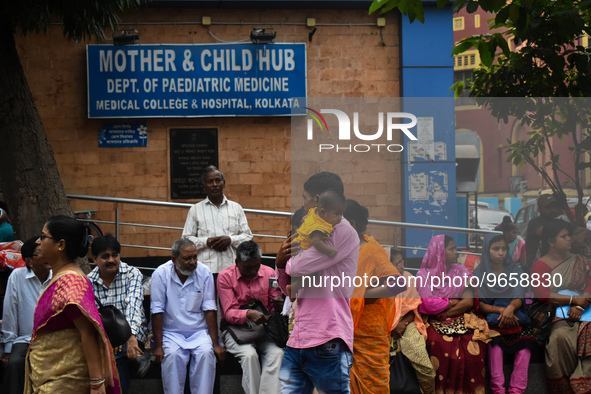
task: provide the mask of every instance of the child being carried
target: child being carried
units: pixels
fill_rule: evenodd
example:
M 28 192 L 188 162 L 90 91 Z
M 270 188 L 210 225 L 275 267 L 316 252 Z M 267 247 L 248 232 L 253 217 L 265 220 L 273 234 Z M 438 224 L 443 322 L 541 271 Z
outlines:
M 300 246 L 304 251 L 312 246 L 321 253 L 325 255 L 329 258 L 333 258 L 339 253 L 337 249 L 326 244 L 325 241 L 330 235 L 337 224 L 341 221 L 346 208 L 346 198 L 341 194 L 330 189 L 319 195 L 317 208 L 313 208 L 309 210 L 302 224 L 297 231 L 298 235 L 293 241 L 300 241 Z M 301 277 L 291 282 L 290 289 L 298 290 L 301 286 Z M 289 298 L 295 299 L 295 293 L 294 296 Z

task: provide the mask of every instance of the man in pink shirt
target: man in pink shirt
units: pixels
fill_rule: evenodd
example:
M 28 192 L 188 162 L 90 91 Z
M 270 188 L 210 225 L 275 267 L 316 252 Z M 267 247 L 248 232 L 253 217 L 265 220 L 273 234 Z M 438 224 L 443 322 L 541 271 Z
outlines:
M 271 393 L 279 393 L 279 381 L 278 376 L 283 356 L 283 349 L 277 346 L 267 334 L 251 343 L 239 344 L 225 328 L 226 324 L 241 325 L 251 321 L 258 325 L 267 322 L 268 318 L 262 312 L 252 309 L 240 309 L 241 306 L 253 300 L 260 300 L 269 313 L 281 309 L 283 305 L 283 298 L 279 289 L 269 286 L 275 280 L 275 273 L 273 269 L 261 264 L 261 248 L 253 241 L 245 241 L 237 247 L 235 264 L 221 271 L 217 280 L 218 292 L 222 309 L 222 336 L 227 350 L 238 358 L 243 371 L 242 386 L 246 394 Z M 262 359 L 262 371 L 259 359 L 259 352 Z
M 312 247 L 291 258 L 291 253 L 299 249 L 297 243 L 291 243 L 291 237 L 284 241 L 277 255 L 276 270 L 280 287 L 285 293 L 292 276 L 303 276 L 302 288 L 298 293 L 294 330 L 289 339 L 279 374 L 282 394 L 291 393 L 312 393 L 315 386 L 320 392 L 349 393 L 350 370 L 352 363 L 353 337 L 353 323 L 350 307 L 350 300 L 353 290 L 352 283 L 356 274 L 359 251 L 359 236 L 345 218 L 335 226 L 329 238 L 325 240 L 326 244 L 338 250 L 337 256 L 330 258 Z M 304 184 L 304 208 L 306 212 L 317 205 L 319 195 L 329 189 L 341 194 L 345 191 L 339 175 L 328 172 L 321 172 L 310 177 Z M 316 282 L 305 280 L 307 276 L 316 276 Z M 314 285 L 319 283 L 318 278 L 323 282 L 321 286 Z

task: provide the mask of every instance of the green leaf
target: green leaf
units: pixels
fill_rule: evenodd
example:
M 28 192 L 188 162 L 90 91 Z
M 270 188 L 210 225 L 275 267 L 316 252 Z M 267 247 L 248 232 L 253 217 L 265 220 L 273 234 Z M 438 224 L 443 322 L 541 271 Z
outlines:
M 400 1 L 401 0 L 389 0 L 387 4 L 383 7 L 380 13 L 383 14 L 391 10 L 399 5 Z
M 449 0 L 437 0 L 437 7 L 441 9 L 442 8 L 447 4 L 449 3 Z
M 508 44 L 504 37 L 499 33 L 496 33 L 495 35 L 497 39 L 497 43 L 502 50 L 504 55 L 507 56 L 509 56 L 511 52 L 509 48 Z
M 369 14 L 371 14 L 389 2 L 388 0 L 374 0 L 370 6 L 369 10 Z
M 512 4 L 509 8 L 509 17 L 511 21 L 515 24 L 518 22 L 520 14 L 520 7 L 516 4 Z
M 464 41 L 466 42 L 461 42 L 454 47 L 452 51 L 452 56 L 457 55 L 466 51 L 473 47 L 473 42 L 469 41 Z
M 466 11 L 469 13 L 473 13 L 476 12 L 479 6 L 478 2 L 474 0 L 470 0 L 467 5 L 466 7 Z
M 521 4 L 526 8 L 530 9 L 531 8 L 533 4 L 533 0 L 521 0 Z
M 500 25 L 504 25 L 507 20 L 509 16 L 509 7 L 504 7 L 496 14 L 495 19 L 495 24 Z
M 492 65 L 494 58 L 489 49 L 489 44 L 491 44 L 484 41 L 480 41 L 478 44 L 478 50 L 480 55 L 481 61 L 484 66 L 488 68 Z

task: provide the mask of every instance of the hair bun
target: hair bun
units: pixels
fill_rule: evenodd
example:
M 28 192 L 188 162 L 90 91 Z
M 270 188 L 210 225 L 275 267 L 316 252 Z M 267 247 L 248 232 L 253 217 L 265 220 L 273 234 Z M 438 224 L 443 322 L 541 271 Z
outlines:
M 85 257 L 88 253 L 89 247 L 92 242 L 93 238 L 93 237 L 90 233 L 90 229 L 87 225 L 83 224 L 84 230 L 84 234 L 81 240 L 81 241 L 78 252 L 78 257 Z

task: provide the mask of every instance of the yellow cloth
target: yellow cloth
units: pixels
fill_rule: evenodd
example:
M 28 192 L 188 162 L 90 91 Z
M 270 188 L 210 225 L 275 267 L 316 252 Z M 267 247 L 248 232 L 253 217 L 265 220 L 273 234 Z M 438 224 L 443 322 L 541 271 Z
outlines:
M 311 241 L 310 236 L 314 231 L 318 231 L 324 234 L 326 238 L 330 235 L 334 228 L 333 226 L 320 217 L 317 213 L 317 208 L 310 209 L 301 226 L 297 229 L 298 235 L 293 241 L 300 241 L 300 247 L 304 250 L 308 249 L 311 245 Z
M 474 333 L 473 338 L 474 341 L 478 340 L 485 343 L 489 343 L 493 337 L 500 336 L 500 333 L 496 331 L 489 328 L 487 322 L 483 319 L 478 317 L 472 312 L 464 314 L 464 323 L 467 328 L 474 329 Z
M 80 332 L 75 328 L 49 332 L 40 336 L 31 343 L 30 357 L 26 366 L 26 374 L 30 378 L 26 380 L 26 393 L 86 393 L 90 392 L 88 365 L 81 345 Z
M 394 298 L 382 298 L 371 304 L 366 304 L 363 297 L 366 289 L 366 283 L 362 283 L 362 286 L 355 287 L 351 304 L 351 308 L 354 324 L 354 346 L 353 365 L 351 371 L 350 389 L 352 393 L 389 393 L 389 363 L 390 335 Z M 398 274 L 397 270 L 390 261 L 384 249 L 372 238 L 365 235 L 364 238 L 367 243 L 360 246 L 357 275 L 363 278 L 366 273 L 368 278 L 375 276 L 380 278 Z

